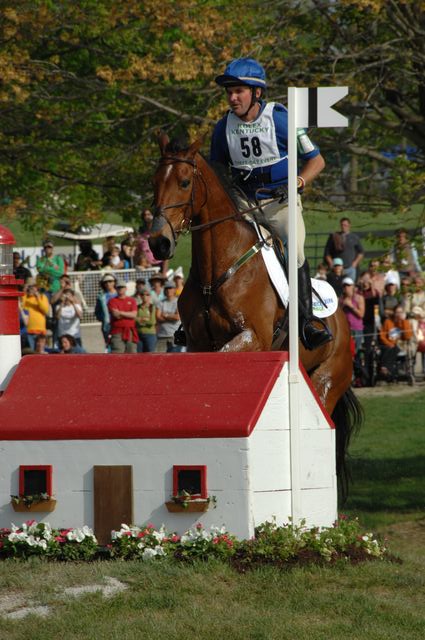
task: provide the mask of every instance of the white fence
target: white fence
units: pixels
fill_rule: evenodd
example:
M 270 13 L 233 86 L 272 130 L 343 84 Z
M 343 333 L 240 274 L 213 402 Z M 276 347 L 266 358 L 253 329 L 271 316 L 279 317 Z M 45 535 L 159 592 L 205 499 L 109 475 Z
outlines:
M 97 297 L 100 290 L 100 281 L 105 274 L 110 273 L 118 279 L 123 280 L 128 283 L 127 291 L 127 295 L 133 295 L 136 281 L 141 278 L 145 278 L 147 287 L 149 278 L 159 271 L 159 267 L 153 267 L 148 269 L 121 269 L 114 272 L 110 271 L 85 271 L 81 272 L 73 271 L 67 273 L 71 280 L 72 287 L 80 298 L 83 309 L 83 317 L 81 323 L 84 325 L 97 324 L 98 322 L 95 317 L 94 312 Z

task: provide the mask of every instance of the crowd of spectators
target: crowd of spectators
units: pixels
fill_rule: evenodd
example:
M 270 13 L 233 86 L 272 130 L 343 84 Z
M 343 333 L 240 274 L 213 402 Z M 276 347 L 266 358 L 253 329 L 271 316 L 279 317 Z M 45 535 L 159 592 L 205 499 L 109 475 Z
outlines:
M 318 266 L 316 277 L 327 280 L 334 288 L 351 329 L 354 357 L 355 385 L 362 386 L 361 378 L 358 374 L 364 364 L 368 370 L 368 364 L 373 356 L 372 350 L 377 348 L 379 355 L 379 375 L 382 379 L 390 381 L 396 377 L 397 360 L 399 355 L 409 353 L 415 362 L 417 352 L 421 354 L 420 365 L 425 376 L 425 282 L 420 266 L 417 252 L 409 239 L 408 233 L 404 228 L 397 231 L 393 249 L 381 259 L 374 259 L 370 261 L 366 270 L 359 270 L 360 260 L 363 256 L 363 249 L 357 236 L 350 233 L 350 221 L 345 217 L 341 222 L 341 231 L 330 235 L 325 250 L 324 262 Z
M 368 361 L 376 343 L 381 351 L 380 374 L 388 381 L 393 377 L 397 356 L 407 343 L 420 353 L 422 370 L 425 375 L 425 287 L 416 250 L 404 228 L 398 231 L 391 251 L 380 259 L 371 259 L 366 270 L 359 270 L 365 254 L 358 235 L 352 232 L 350 219 L 341 218 L 339 231 L 329 235 L 324 252 L 324 262 L 319 265 L 315 277 L 326 280 L 333 286 L 351 329 L 355 364 L 359 367 L 360 355 Z M 94 310 L 96 319 L 100 322 L 106 352 L 122 353 L 177 352 L 185 349 L 174 344 L 173 338 L 181 323 L 176 302 L 184 286 L 183 272 L 178 268 L 170 281 L 167 277 L 169 263 L 157 261 L 150 251 L 148 240 L 153 219 L 152 213 L 147 208 L 142 212 L 139 233 L 129 234 L 118 246 L 114 237 L 106 238 L 103 255 L 99 257 L 90 240 L 81 240 L 75 267 L 78 271 L 100 271 L 99 288 Z M 85 353 L 81 332 L 83 310 L 79 292 L 73 288 L 64 259 L 58 255 L 52 242 L 48 239 L 43 246 L 43 255 L 37 260 L 35 278 L 22 261 L 18 252 L 13 255 L 14 275 L 25 282 L 19 304 L 22 353 Z M 134 290 L 120 273 L 121 269 L 134 269 Z M 147 279 L 142 270 L 154 268 L 158 271 Z
M 184 283 L 182 269 L 175 270 L 172 280 L 167 280 L 168 262 L 156 260 L 150 251 L 148 240 L 153 219 L 151 212 L 146 208 L 141 215 L 141 225 L 137 233 L 127 235 L 118 246 L 115 237 L 107 237 L 101 258 L 94 249 L 90 240 L 81 240 L 75 266 L 76 271 L 99 271 L 99 289 L 94 310 L 95 317 L 100 322 L 106 352 L 119 353 L 142 353 L 158 351 L 182 351 L 173 342 L 174 331 L 181 325 L 177 307 L 177 297 L 181 293 Z M 43 244 L 42 256 L 37 259 L 35 277 L 22 261 L 19 252 L 13 253 L 13 268 L 15 277 L 25 283 L 21 286 L 23 294 L 19 301 L 19 314 L 22 352 L 42 354 L 53 353 L 85 353 L 81 332 L 83 309 L 80 291 L 74 289 L 63 257 L 55 254 L 55 247 L 50 239 Z M 131 283 L 128 276 L 120 277 L 120 270 L 133 269 L 132 279 L 136 281 L 134 294 L 128 295 Z M 149 279 L 143 273 L 154 268 L 156 272 Z

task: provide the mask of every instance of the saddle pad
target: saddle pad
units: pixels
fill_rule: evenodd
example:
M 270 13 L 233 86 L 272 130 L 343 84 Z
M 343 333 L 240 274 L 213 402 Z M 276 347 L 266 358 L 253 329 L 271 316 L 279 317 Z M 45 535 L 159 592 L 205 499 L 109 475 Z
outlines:
M 335 313 L 338 306 L 338 298 L 332 286 L 326 281 L 312 278 L 311 281 L 313 290 L 312 294 L 313 314 L 319 318 L 325 318 Z M 289 285 L 285 274 L 273 248 L 266 244 L 261 250 L 262 256 L 268 272 L 271 281 L 284 306 L 287 307 L 289 299 Z M 316 290 L 320 298 L 315 295 Z

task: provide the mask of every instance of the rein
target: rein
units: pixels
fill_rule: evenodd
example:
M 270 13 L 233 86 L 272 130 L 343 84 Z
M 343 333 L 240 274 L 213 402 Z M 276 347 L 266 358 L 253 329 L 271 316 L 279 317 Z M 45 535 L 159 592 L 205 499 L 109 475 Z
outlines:
M 203 230 L 229 220 L 243 220 L 244 216 L 255 211 L 262 211 L 260 204 L 245 209 L 224 217 L 204 223 L 198 225 L 192 226 L 192 219 L 196 215 L 194 211 L 195 189 L 195 178 L 199 176 L 205 188 L 205 199 L 200 209 L 207 203 L 207 186 L 202 173 L 198 171 L 197 165 L 195 160 L 180 158 L 177 156 L 168 156 L 160 159 L 160 164 L 165 165 L 173 164 L 180 162 L 188 164 L 193 167 L 193 185 L 189 201 L 170 204 L 157 207 L 157 218 L 163 218 L 170 227 L 174 241 L 175 243 L 179 233 L 188 233 Z M 203 314 L 205 323 L 206 330 L 214 351 L 219 348 L 214 339 L 211 328 L 210 317 L 210 310 L 212 299 L 220 287 L 229 279 L 244 265 L 260 251 L 266 243 L 265 238 L 257 242 L 251 247 L 226 270 L 214 283 L 206 284 L 199 283 L 204 298 L 205 306 Z M 180 226 L 180 230 L 176 231 L 164 211 L 180 207 L 191 207 L 191 217 L 184 216 Z M 279 195 L 280 196 L 271 198 L 271 200 L 279 200 L 283 196 Z

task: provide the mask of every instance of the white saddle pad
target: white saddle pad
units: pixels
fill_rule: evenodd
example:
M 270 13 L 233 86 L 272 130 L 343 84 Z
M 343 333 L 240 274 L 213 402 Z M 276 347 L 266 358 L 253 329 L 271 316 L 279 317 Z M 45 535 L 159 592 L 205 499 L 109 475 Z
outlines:
M 326 281 L 312 278 L 311 280 L 313 289 L 312 298 L 313 314 L 319 318 L 325 318 L 335 313 L 338 306 L 338 298 L 332 286 Z M 289 299 L 289 288 L 287 278 L 277 257 L 273 248 L 266 244 L 261 251 L 270 279 L 284 306 L 287 307 Z M 318 296 L 314 293 L 317 292 Z

